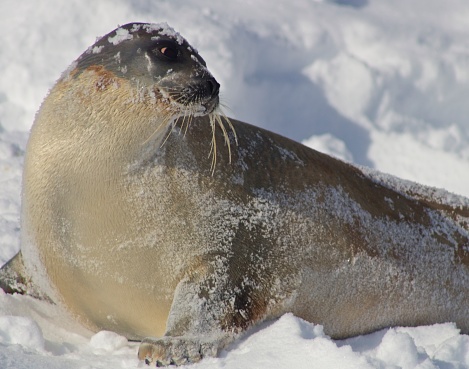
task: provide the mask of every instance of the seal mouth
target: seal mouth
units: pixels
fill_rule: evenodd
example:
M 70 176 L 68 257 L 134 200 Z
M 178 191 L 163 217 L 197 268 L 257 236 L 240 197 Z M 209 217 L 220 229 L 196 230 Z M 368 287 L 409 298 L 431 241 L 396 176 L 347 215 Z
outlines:
M 214 98 L 213 98 L 207 102 L 202 104 L 202 105 L 205 109 L 205 114 L 210 114 L 214 112 L 219 106 L 219 97 L 217 96 Z
M 219 92 L 220 84 L 212 77 L 206 80 L 188 85 L 182 88 L 169 88 L 168 94 L 172 101 L 184 106 L 184 108 L 191 108 L 193 114 L 198 115 L 204 115 L 212 113 L 219 105 Z

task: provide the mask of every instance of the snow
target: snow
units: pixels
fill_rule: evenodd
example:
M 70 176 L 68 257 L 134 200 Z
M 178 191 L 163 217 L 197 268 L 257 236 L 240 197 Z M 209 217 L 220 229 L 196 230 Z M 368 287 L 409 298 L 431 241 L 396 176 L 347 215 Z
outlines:
M 457 328 L 450 323 L 414 328 L 394 328 L 382 330 L 369 335 L 336 342 L 325 335 L 321 326 L 309 323 L 290 314 L 286 314 L 277 321 L 264 323 L 222 352 L 219 358 L 209 358 L 190 367 L 196 369 L 214 369 L 219 368 L 234 369 L 246 367 L 279 369 L 288 368 L 300 369 L 321 368 L 358 368 L 362 369 L 375 368 L 469 368 L 469 336 L 460 335 Z M 104 331 L 94 334 L 82 330 L 81 334 L 70 333 L 77 328 L 75 323 L 54 307 L 25 296 L 7 296 L 0 291 L 0 311 L 9 313 L 11 308 L 20 307 L 20 316 L 5 315 L 0 318 L 0 367 L 20 369 L 33 368 L 129 368 L 146 367 L 137 360 L 137 343 L 128 341 L 123 337 L 111 332 Z M 43 333 L 34 319 L 45 328 Z
M 118 28 L 116 31 L 116 32 L 115 36 L 111 37 L 108 37 L 108 41 L 114 45 L 117 45 L 122 42 L 126 40 L 132 39 L 133 37 L 127 29 L 122 28 Z
M 148 33 L 152 33 L 151 32 L 156 30 L 160 33 L 159 34 L 174 38 L 175 38 L 178 44 L 181 45 L 184 43 L 184 38 L 175 30 L 171 27 L 165 22 L 163 23 L 155 24 L 151 24 L 144 27 L 147 32 Z
M 33 348 L 41 351 L 44 350 L 44 340 L 41 329 L 35 321 L 29 318 L 17 316 L 11 316 L 5 315 L 0 318 L 0 342 L 4 344 L 17 344 L 27 348 Z
M 0 29 L 2 36 L 2 52 L 0 56 L 0 264 L 6 262 L 19 248 L 19 219 L 22 161 L 28 132 L 40 103 L 57 78 L 95 39 L 128 22 L 166 22 L 198 49 L 221 86 L 221 97 L 229 115 L 277 132 L 335 156 L 413 181 L 469 196 L 469 133 L 467 97 L 469 93 L 469 3 L 465 0 L 396 0 L 391 2 L 383 0 L 271 0 L 216 2 L 205 0 L 174 0 L 170 2 L 110 0 L 95 1 L 25 0 L 0 3 Z M 461 334 L 452 323 L 427 327 L 386 329 L 366 336 L 336 342 L 325 336 L 321 327 L 286 314 L 277 321 L 264 324 L 233 345 L 218 358 L 204 360 L 193 368 L 234 368 L 245 367 L 268 368 L 469 368 L 469 337 Z M 136 358 L 137 345 L 111 332 L 90 333 L 54 306 L 24 296 L 6 295 L 0 292 L 0 368 L 131 368 L 141 366 Z M 445 199 L 451 198 L 447 191 L 435 189 L 435 193 Z M 119 42 L 129 35 L 124 32 L 110 42 Z M 387 177 L 373 172 L 370 176 L 377 180 Z M 414 185 L 410 182 L 402 182 L 403 188 Z

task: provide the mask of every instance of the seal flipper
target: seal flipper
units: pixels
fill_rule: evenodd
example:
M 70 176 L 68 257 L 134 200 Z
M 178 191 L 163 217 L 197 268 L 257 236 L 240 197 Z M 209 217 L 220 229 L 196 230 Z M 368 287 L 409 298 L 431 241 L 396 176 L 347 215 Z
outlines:
M 40 291 L 33 283 L 24 266 L 21 250 L 0 269 L 0 288 L 4 291 L 9 294 L 17 293 L 31 296 L 38 299 L 51 301 L 49 297 Z
M 22 294 L 26 294 L 29 289 L 30 279 L 27 275 L 24 267 L 22 255 L 20 251 L 11 259 L 0 269 L 0 288 L 4 290 L 6 293 L 11 294 L 15 293 Z
M 250 321 L 245 324 L 240 324 L 231 317 L 239 315 L 238 306 L 235 301 L 239 296 L 235 293 L 230 294 L 230 287 L 223 278 L 217 278 L 219 270 L 208 272 L 204 275 L 203 270 L 198 270 L 192 277 L 182 280 L 177 287 L 167 322 L 166 331 L 163 337 L 157 338 L 147 337 L 141 343 L 139 348 L 138 357 L 147 364 L 151 364 L 156 366 L 183 365 L 197 362 L 206 357 L 215 357 L 254 322 Z M 235 289 L 241 295 L 249 292 L 240 287 Z M 252 318 L 249 314 L 245 314 L 248 321 Z M 231 295 L 234 299 L 226 298 Z
M 143 361 L 148 365 L 152 364 L 158 366 L 156 367 L 175 365 L 177 366 L 199 362 L 204 357 L 216 357 L 221 348 L 225 347 L 228 343 L 217 340 L 213 340 L 210 338 L 203 338 L 192 336 L 173 337 L 165 336 L 160 338 L 146 338 L 140 343 L 138 354 L 139 360 Z

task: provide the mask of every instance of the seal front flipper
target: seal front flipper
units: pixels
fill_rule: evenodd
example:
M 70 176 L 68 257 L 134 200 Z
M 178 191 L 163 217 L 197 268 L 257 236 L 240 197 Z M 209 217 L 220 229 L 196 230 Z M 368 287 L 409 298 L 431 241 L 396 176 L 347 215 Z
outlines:
M 203 275 L 203 270 L 199 270 L 192 275 L 199 275 L 194 278 L 185 278 L 177 286 L 167 322 L 164 336 L 160 338 L 145 338 L 140 345 L 138 358 L 146 363 L 158 366 L 181 365 L 197 362 L 206 357 L 217 357 L 220 351 L 233 341 L 246 329 L 253 325 L 251 313 L 239 310 L 240 305 L 236 301 L 242 299 L 251 299 L 250 290 L 239 286 L 230 285 L 230 281 L 225 278 L 216 270 Z M 244 317 L 241 319 L 233 319 L 238 315 Z
M 37 298 L 50 301 L 50 298 L 41 292 L 39 290 L 33 283 L 31 278 L 26 271 L 23 261 L 21 250 L 0 269 L 0 288 L 4 291 L 9 294 L 15 293 L 28 295 Z
M 216 357 L 218 353 L 227 343 L 222 340 L 210 338 L 204 338 L 192 336 L 187 336 L 175 337 L 165 336 L 160 338 L 146 338 L 141 342 L 138 353 L 138 359 L 144 361 L 148 365 L 164 366 L 175 365 L 182 365 L 199 362 L 203 357 Z

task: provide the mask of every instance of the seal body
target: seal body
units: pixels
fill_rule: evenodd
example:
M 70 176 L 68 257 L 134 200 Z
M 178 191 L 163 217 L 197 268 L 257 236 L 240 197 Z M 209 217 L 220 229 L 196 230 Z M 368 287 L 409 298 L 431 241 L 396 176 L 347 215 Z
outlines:
M 85 52 L 54 86 L 38 113 L 27 148 L 23 180 L 22 253 L 24 263 L 36 286 L 54 301 L 61 304 L 90 328 L 113 330 L 132 339 L 144 339 L 138 357 L 162 365 L 193 362 L 216 353 L 240 333 L 260 322 L 288 312 L 324 326 L 326 333 L 337 339 L 366 333 L 390 326 L 410 326 L 452 321 L 469 334 L 469 200 L 383 176 L 334 159 L 281 136 L 232 119 L 234 131 L 216 130 L 209 116 L 218 105 L 218 85 L 195 50 L 175 32 L 161 25 L 129 24 L 110 33 Z M 211 143 L 231 143 L 231 158 L 225 146 L 218 145 L 218 162 L 214 171 L 208 158 Z

